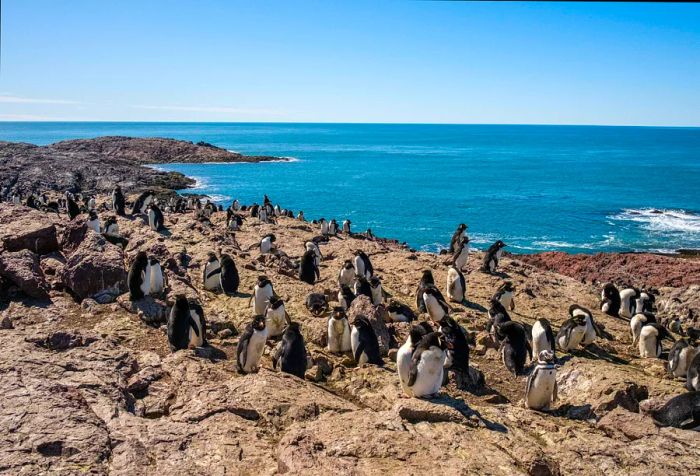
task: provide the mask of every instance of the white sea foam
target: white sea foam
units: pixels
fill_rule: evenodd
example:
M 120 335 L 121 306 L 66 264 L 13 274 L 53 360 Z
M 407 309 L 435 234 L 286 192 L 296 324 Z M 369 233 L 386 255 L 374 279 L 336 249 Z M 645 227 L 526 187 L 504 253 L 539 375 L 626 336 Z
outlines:
M 624 209 L 621 213 L 608 217 L 615 221 L 624 221 L 642 223 L 641 228 L 654 232 L 673 232 L 700 233 L 700 215 L 682 210 L 645 208 L 643 209 Z

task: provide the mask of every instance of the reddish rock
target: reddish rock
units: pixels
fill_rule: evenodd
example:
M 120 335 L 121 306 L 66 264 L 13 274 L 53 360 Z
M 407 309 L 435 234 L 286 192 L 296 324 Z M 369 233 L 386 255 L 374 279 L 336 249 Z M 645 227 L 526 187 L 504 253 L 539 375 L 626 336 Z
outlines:
M 4 251 L 18 251 L 26 249 L 38 254 L 46 254 L 58 250 L 57 232 L 53 221 L 45 214 L 27 207 L 14 205 L 7 203 L 0 203 L 0 242 Z
M 562 252 L 546 252 L 537 254 L 513 256 L 514 258 L 544 270 L 553 271 L 578 280 L 590 283 L 598 283 L 611 282 L 619 284 L 632 284 L 636 286 L 652 286 L 656 287 L 669 286 L 675 287 L 693 284 L 700 284 L 700 260 L 693 260 L 676 257 L 644 253 L 599 253 L 594 255 L 576 254 L 569 254 Z
M 121 248 L 106 242 L 102 236 L 89 231 L 84 240 L 68 259 L 63 274 L 63 283 L 69 288 L 81 299 L 95 295 L 107 289 L 123 292 L 127 290 L 127 272 L 124 267 L 124 256 Z
M 39 265 L 39 259 L 37 255 L 25 249 L 17 252 L 7 252 L 0 254 L 0 275 L 16 285 L 22 291 L 29 296 L 38 299 L 49 299 L 49 286 Z

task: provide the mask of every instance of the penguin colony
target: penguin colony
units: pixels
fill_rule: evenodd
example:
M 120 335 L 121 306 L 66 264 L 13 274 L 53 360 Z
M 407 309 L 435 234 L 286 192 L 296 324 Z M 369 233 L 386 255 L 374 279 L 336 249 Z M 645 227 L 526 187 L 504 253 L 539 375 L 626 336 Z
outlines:
M 319 219 L 316 223 L 321 234 L 306 242 L 296 258 L 297 278 L 311 286 L 324 278 L 337 286 L 337 296 L 310 292 L 304 304 L 312 316 L 327 319 L 327 351 L 348 356 L 358 365 L 385 366 L 384 355 L 371 316 L 357 315 L 350 319 L 347 311 L 358 296 L 366 296 L 374 308 L 382 307 L 389 322 L 411 323 L 410 331 L 396 352 L 396 371 L 401 390 L 407 397 L 428 398 L 435 396 L 451 377 L 471 385 L 483 384 L 483 374 L 469 365 L 470 348 L 475 347 L 471 333 L 455 320 L 453 304 L 469 305 L 468 284 L 464 274 L 470 256 L 466 224 L 459 224 L 451 239 L 444 297 L 430 269 L 416 279 L 415 310 L 390 296 L 368 255 L 359 248 L 330 276 L 322 276 L 321 269 L 324 258 L 321 247 L 331 239 L 375 239 L 370 230 L 360 234 L 351 232 L 351 220 Z M 524 407 L 548 412 L 557 400 L 557 369 L 566 362 L 557 358 L 557 353 L 579 353 L 602 339 L 614 339 L 586 308 L 572 302 L 565 323 L 557 330 L 541 315 L 532 325 L 514 320 L 516 287 L 504 280 L 491 297 L 486 327 L 498 348 L 503 367 L 525 385 Z M 606 283 L 601 289 L 600 310 L 604 315 L 629 322 L 631 342 L 642 359 L 664 359 L 669 378 L 684 380 L 687 392 L 671 399 L 652 415 L 657 425 L 693 429 L 700 427 L 700 329 L 683 329 L 678 321 L 662 323 L 656 317 L 656 289 Z M 300 323 L 293 321 L 285 308 L 285 300 L 275 292 L 273 280 L 260 274 L 249 296 L 251 319 L 237 342 L 235 369 L 242 374 L 258 372 L 266 348 L 271 346 L 272 367 L 303 379 L 310 362 Z M 95 196 L 67 193 L 51 201 L 46 194 L 6 197 L 7 201 L 52 213 L 65 213 L 72 221 L 84 215 L 86 228 L 125 249 L 130 242 L 120 234 L 117 217 L 127 218 L 127 199 L 118 185 L 107 201 L 98 207 Z M 144 225 L 158 233 L 167 232 L 165 216 L 193 212 L 197 223 L 211 225 L 211 215 L 223 211 L 220 206 L 191 197 L 172 197 L 163 201 L 147 190 L 130 203 L 130 218 L 143 220 Z M 167 321 L 167 340 L 172 351 L 209 347 L 204 311 L 198 299 L 177 294 L 170 308 Z M 128 290 L 131 301 L 164 295 L 169 285 L 158 257 L 140 250 L 129 267 Z M 232 255 L 211 251 L 201 265 L 203 290 L 240 299 L 238 270 Z M 292 211 L 273 205 L 266 195 L 262 205 L 245 206 L 236 199 L 226 211 L 226 232 L 236 247 L 235 232 L 241 229 L 249 217 L 273 225 L 278 217 L 295 218 Z M 486 250 L 479 271 L 498 276 L 499 263 L 506 244 L 499 239 Z M 273 233 L 260 237 L 260 255 L 286 256 Z M 181 259 L 186 268 L 188 257 L 184 250 Z M 302 210 L 295 219 L 306 222 Z

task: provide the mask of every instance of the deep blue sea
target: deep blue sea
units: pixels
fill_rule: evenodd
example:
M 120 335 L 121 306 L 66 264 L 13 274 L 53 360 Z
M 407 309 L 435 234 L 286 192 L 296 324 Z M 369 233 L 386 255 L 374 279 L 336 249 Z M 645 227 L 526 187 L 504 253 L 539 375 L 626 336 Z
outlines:
M 521 253 L 550 250 L 581 252 L 646 250 L 670 251 L 682 248 L 700 248 L 700 128 L 477 125 L 301 124 L 237 123 L 0 123 L 0 139 L 45 144 L 60 140 L 111 135 L 172 138 L 207 142 L 241 153 L 292 157 L 288 163 L 167 165 L 163 167 L 198 179 L 197 192 L 206 193 L 225 205 L 237 197 L 244 203 L 261 202 L 264 192 L 275 202 L 296 211 L 303 209 L 307 218 L 350 218 L 356 232 L 371 227 L 375 235 L 396 238 L 420 249 L 435 250 L 448 244 L 452 231 L 461 221 L 468 224 L 472 244 L 480 249 L 501 238 L 509 245 L 508 250 Z

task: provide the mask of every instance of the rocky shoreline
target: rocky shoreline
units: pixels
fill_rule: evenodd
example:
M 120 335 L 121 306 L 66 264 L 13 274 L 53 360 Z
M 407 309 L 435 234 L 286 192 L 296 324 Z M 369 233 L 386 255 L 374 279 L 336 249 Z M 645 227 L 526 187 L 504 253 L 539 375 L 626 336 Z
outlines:
M 26 143 L 0 142 L 0 191 L 6 194 L 11 191 L 25 196 L 31 193 L 41 193 L 49 191 L 92 194 L 110 193 L 115 185 L 121 185 L 123 189 L 135 192 L 147 189 L 165 193 L 194 186 L 195 181 L 179 173 L 159 171 L 145 165 L 159 163 L 251 162 L 280 161 L 287 159 L 268 156 L 245 156 L 201 142 L 197 144 L 171 139 L 154 138 L 100 137 L 101 138 L 61 141 L 44 147 Z
M 695 260 L 626 254 L 505 256 L 496 275 L 481 272 L 482 252 L 471 253 L 465 269 L 467 304 L 450 303 L 450 313 L 474 338 L 469 365 L 483 375 L 484 382 L 465 385 L 453 373 L 437 399 L 405 398 L 396 375 L 396 346 L 404 342 L 410 325 L 389 322 L 385 305 L 373 306 L 366 297 L 356 299 L 349 310 L 350 317 L 366 314 L 378 327 L 385 366 L 355 365 L 352 357 L 327 352 L 327 315 L 315 317 L 306 309 L 305 298 L 312 292 L 328 295 L 335 306 L 338 270 L 357 248 L 367 253 L 390 296 L 416 310 L 416 286 L 423 270 L 432 268 L 438 288 L 445 290 L 446 256 L 413 251 L 393 241 L 342 234 L 322 244 L 321 279 L 313 286 L 300 281 L 289 264 L 301 258 L 305 242 L 320 233 L 318 225 L 280 216 L 275 223 L 264 223 L 246 213 L 242 228 L 233 235 L 227 229 L 225 212 L 215 212 L 205 221 L 193 213 L 166 213 L 164 231 L 151 230 L 142 215 L 117 217 L 120 232 L 129 242 L 124 250 L 88 228 L 84 214 L 73 219 L 9 203 L 0 203 L 0 386 L 0 473 L 15 474 L 329 474 L 415 474 L 435 471 L 446 474 L 648 474 L 692 474 L 700 470 L 699 433 L 657 426 L 647 412 L 684 391 L 684 381 L 670 378 L 662 359 L 641 359 L 631 340 L 629 322 L 600 313 L 601 281 L 658 287 L 658 319 L 677 319 L 686 327 L 699 327 L 700 295 Z M 560 397 L 550 412 L 540 412 L 524 408 L 525 378 L 509 374 L 487 329 L 489 299 L 506 279 L 515 285 L 513 319 L 528 324 L 543 316 L 559 329 L 573 303 L 589 308 L 611 338 L 568 353 L 561 352 L 557 378 Z M 258 275 L 269 276 L 293 320 L 300 323 L 312 365 L 303 380 L 272 369 L 271 348 L 265 350 L 260 373 L 237 374 L 235 360 L 240 334 L 253 317 L 249 297 Z M 163 322 L 178 293 L 197 299 L 204 309 L 212 351 L 204 355 L 192 350 L 170 351 Z M 147 157 L 78 150 L 83 146 L 65 144 L 34 155 L 15 143 L 9 148 L 36 158 L 56 154 L 94 158 L 93 164 L 118 163 L 115 170 L 93 185 L 90 179 L 62 179 L 71 160 L 65 158 L 52 183 L 55 191 L 68 182 L 92 190 L 111 189 L 107 181 L 128 164 L 154 162 Z M 159 259 L 169 283 L 161 295 L 130 301 L 125 275 L 139 250 Z M 233 297 L 203 289 L 202 269 L 211 251 L 233 256 L 240 275 L 239 292 Z M 142 169 L 126 178 L 129 202 L 157 179 Z M 274 232 L 280 255 L 261 254 L 258 244 L 261 237 Z M 105 205 L 110 197 L 99 193 L 96 205 L 101 222 L 113 214 Z

